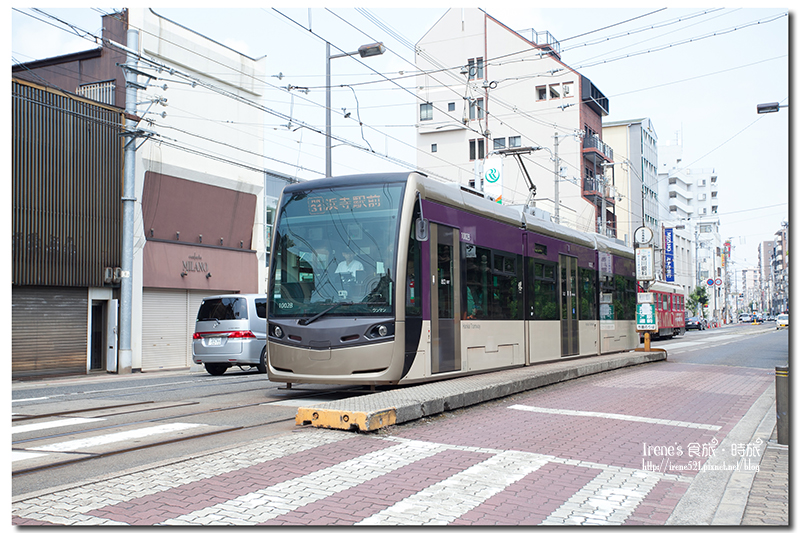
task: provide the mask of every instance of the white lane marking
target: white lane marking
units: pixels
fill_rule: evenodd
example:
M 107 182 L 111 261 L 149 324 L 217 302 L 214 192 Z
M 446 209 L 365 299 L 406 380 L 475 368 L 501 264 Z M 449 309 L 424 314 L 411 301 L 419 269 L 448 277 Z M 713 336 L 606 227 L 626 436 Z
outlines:
M 199 427 L 207 425 L 205 424 L 171 423 L 133 430 L 115 433 L 71 441 L 67 441 L 45 446 L 28 448 L 32 450 L 40 451 L 61 452 L 76 451 L 81 449 L 145 437 Z
M 667 344 L 665 346 L 666 349 L 671 350 L 675 348 L 691 347 L 706 344 L 705 342 L 699 341 L 685 341 L 683 342 L 679 342 Z
M 12 399 L 12 403 L 15 402 L 22 402 L 31 401 L 46 400 L 51 398 L 49 397 L 38 397 L 36 398 L 18 399 L 16 400 Z
M 509 409 L 548 414 L 552 414 L 572 416 L 580 416 L 612 419 L 680 427 L 717 431 L 721 429 L 721 426 L 671 420 L 610 413 L 557 409 L 520 405 L 509 406 Z
M 496 455 L 440 482 L 430 486 L 359 522 L 355 525 L 447 525 L 532 472 L 547 464 L 548 460 L 542 457 L 534 459 L 531 453 L 507 451 Z
M 264 522 L 399 469 L 420 460 L 445 450 L 446 446 L 427 442 L 411 441 L 361 456 L 236 498 L 178 517 L 163 521 L 160 525 L 253 525 Z
M 44 453 L 40 453 L 23 451 L 13 450 L 12 449 L 11 458 L 12 463 L 21 460 L 30 459 L 45 456 L 50 454 Z
M 66 418 L 68 419 L 52 420 L 54 421 L 36 423 L 14 426 L 11 429 L 11 433 L 14 434 L 61 427 L 106 420 L 103 418 Z

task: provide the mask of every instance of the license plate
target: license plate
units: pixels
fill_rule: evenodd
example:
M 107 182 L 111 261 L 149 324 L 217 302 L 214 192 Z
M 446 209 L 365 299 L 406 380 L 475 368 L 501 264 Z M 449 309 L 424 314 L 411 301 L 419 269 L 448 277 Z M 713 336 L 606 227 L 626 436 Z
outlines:
M 221 346 L 222 344 L 222 337 L 210 337 L 208 338 L 207 339 L 207 345 L 210 346 Z

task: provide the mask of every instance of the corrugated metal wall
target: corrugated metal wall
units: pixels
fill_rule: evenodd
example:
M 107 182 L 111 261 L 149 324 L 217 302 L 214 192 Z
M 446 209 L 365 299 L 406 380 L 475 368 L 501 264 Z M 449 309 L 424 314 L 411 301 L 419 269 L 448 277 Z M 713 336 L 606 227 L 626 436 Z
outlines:
M 91 103 L 86 100 L 14 80 L 12 80 L 12 286 L 28 285 L 72 287 L 103 287 L 104 268 L 121 266 L 121 205 L 123 170 L 122 130 L 122 110 Z

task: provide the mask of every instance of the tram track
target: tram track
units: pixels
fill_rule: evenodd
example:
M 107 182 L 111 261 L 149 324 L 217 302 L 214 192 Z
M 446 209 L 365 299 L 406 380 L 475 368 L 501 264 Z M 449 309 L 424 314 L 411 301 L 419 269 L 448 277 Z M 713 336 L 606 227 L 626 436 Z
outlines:
M 289 417 L 247 426 L 240 426 L 220 429 L 203 433 L 136 446 L 128 447 L 112 451 L 87 454 L 75 458 L 17 470 L 12 472 L 12 478 L 36 473 L 51 469 L 73 465 L 84 462 L 147 449 L 155 448 L 160 446 L 171 445 L 179 443 L 202 438 L 206 438 L 217 435 L 268 426 L 293 420 L 296 418 Z
M 100 427 L 86 428 L 81 430 L 41 436 L 13 441 L 11 450 L 24 451 L 36 442 L 58 439 L 64 439 L 101 432 L 115 431 L 130 426 L 153 424 L 171 420 L 217 414 L 222 412 L 255 408 L 275 404 L 289 400 L 300 400 L 328 396 L 332 394 L 358 394 L 371 393 L 360 389 L 349 389 L 325 390 L 296 395 L 289 398 L 280 398 L 237 405 L 196 410 L 186 413 L 180 413 L 117 424 L 107 424 Z M 290 416 L 258 423 L 217 428 L 209 431 L 145 444 L 140 444 L 102 452 L 72 452 L 76 457 L 14 470 L 11 477 L 16 477 L 33 474 L 51 469 L 65 467 L 97 459 L 186 442 L 228 433 L 234 433 L 294 421 L 296 417 Z M 104 411 L 120 408 L 150 405 L 157 403 L 153 401 L 147 401 L 111 406 L 102 406 L 18 417 L 14 418 L 13 422 L 47 418 L 56 418 L 78 414 Z M 152 410 L 170 409 L 200 404 L 199 400 L 152 408 Z M 144 412 L 150 410 L 144 408 L 131 411 L 123 411 L 102 416 L 112 417 Z M 202 397 L 216 396 L 216 394 Z

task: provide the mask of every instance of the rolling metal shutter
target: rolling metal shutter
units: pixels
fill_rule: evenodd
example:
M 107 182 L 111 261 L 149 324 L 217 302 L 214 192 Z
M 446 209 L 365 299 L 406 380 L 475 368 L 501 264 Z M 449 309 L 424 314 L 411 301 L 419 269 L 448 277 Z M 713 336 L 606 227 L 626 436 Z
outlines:
M 88 292 L 86 288 L 40 287 L 12 287 L 12 377 L 17 378 L 87 373 L 88 343 Z
M 191 366 L 191 340 L 198 309 L 203 298 L 216 292 L 158 289 L 143 289 L 142 344 L 142 371 L 187 368 Z

